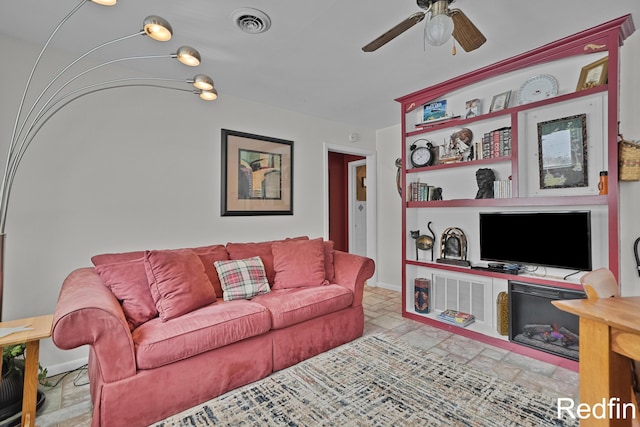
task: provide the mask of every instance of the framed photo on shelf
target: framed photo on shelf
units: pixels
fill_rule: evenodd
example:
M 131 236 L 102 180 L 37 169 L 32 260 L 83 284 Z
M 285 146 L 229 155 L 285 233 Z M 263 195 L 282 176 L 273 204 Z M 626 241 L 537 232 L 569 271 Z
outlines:
M 446 117 L 447 101 L 445 100 L 439 100 L 424 105 L 421 112 L 421 116 L 419 116 L 419 122 L 427 122 L 442 119 Z
M 221 163 L 221 216 L 282 215 L 293 215 L 293 141 L 289 141 L 230 130 L 222 129 L 221 136 L 221 146 L 222 150 Z
M 511 91 L 507 91 L 502 93 L 495 95 L 492 100 L 489 112 L 499 111 L 507 108 L 508 107 L 511 94 Z
M 608 72 L 608 56 L 587 65 L 582 68 L 576 89 L 578 91 L 607 84 Z
M 476 98 L 465 102 L 465 113 L 464 118 L 470 118 L 475 117 L 481 114 L 481 103 L 480 99 Z
M 543 122 L 537 123 L 538 137 L 538 153 L 540 188 L 544 189 L 578 187 L 588 187 L 588 172 L 586 114 L 582 114 Z

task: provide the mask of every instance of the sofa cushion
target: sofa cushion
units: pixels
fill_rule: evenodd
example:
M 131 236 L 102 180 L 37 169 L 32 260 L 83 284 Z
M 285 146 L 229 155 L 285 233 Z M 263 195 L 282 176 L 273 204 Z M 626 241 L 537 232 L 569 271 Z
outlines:
M 262 305 L 268 309 L 271 315 L 272 329 L 279 329 L 330 313 L 339 311 L 352 305 L 353 299 L 353 293 L 344 287 L 336 284 L 331 284 L 320 287 L 313 287 L 277 290 L 273 290 L 268 294 L 255 297 L 252 302 Z
M 94 255 L 91 259 L 94 266 L 117 263 L 135 260 L 144 258 L 144 251 L 131 251 L 133 252 L 115 253 L 109 253 Z
M 335 278 L 334 255 L 333 256 L 334 246 L 334 242 L 330 240 L 323 242 L 324 248 L 325 277 L 329 283 L 333 283 Z
M 271 292 L 262 260 L 259 256 L 250 258 L 241 260 L 215 261 L 214 265 L 218 273 L 223 291 L 223 299 L 226 301 L 241 299 L 249 299 L 255 296 Z
M 205 268 L 205 272 L 214 288 L 217 298 L 223 298 L 223 292 L 218 274 L 214 264 L 215 261 L 229 260 L 229 255 L 224 245 L 211 245 L 213 246 L 197 247 L 192 249 L 200 258 Z
M 268 332 L 271 326 L 269 311 L 264 306 L 248 301 L 236 301 L 224 302 L 219 300 L 212 304 L 195 310 L 182 316 L 178 319 L 172 319 L 164 323 L 159 319 L 154 319 L 137 328 L 132 335 L 134 341 L 137 369 L 151 369 L 191 357 L 204 352 L 216 349 L 241 340 Z M 209 368 L 215 371 L 215 365 Z
M 96 270 L 106 285 L 120 302 L 128 324 L 131 330 L 153 318 L 158 316 L 158 312 L 150 292 L 143 257 L 133 260 L 108 264 L 100 264 L 96 266 Z
M 183 249 L 191 249 L 199 255 L 205 267 L 205 271 L 216 292 L 217 297 L 222 298 L 222 291 L 216 269 L 213 267 L 213 262 L 217 260 L 228 260 L 229 256 L 224 245 L 217 244 Z M 132 251 L 134 252 L 114 253 L 109 253 L 96 255 L 91 258 L 94 266 L 110 263 L 109 264 L 144 258 L 144 251 Z
M 274 283 L 275 271 L 273 265 L 273 257 L 271 249 L 272 241 L 253 243 L 255 242 L 240 243 L 227 243 L 226 248 L 230 259 L 234 260 L 252 258 L 250 257 L 258 256 L 262 259 L 268 280 L 271 285 Z M 288 238 L 284 240 L 308 240 L 308 236 L 298 236 L 300 237 Z
M 322 238 L 310 240 L 292 240 L 276 242 L 272 243 L 272 250 L 274 263 L 275 277 L 272 285 L 272 289 L 283 289 L 314 286 L 321 286 L 329 283 L 326 279 L 324 253 L 324 248 Z
M 154 250 L 145 252 L 145 267 L 151 294 L 162 321 L 166 321 L 182 315 L 200 307 L 210 304 L 216 300 L 215 291 L 205 272 L 204 266 L 200 258 L 192 249 L 178 249 L 176 250 Z

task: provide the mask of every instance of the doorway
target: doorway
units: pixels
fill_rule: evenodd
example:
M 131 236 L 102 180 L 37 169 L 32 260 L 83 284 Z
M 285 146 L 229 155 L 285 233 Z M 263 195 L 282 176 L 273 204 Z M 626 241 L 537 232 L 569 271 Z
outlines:
M 376 151 L 368 150 L 324 143 L 324 235 L 325 239 L 334 240 L 335 248 L 342 251 L 356 253 L 366 256 L 376 261 L 377 252 L 376 221 Z M 364 222 L 358 230 L 365 235 L 360 238 L 356 237 L 357 233 L 350 230 L 348 207 L 354 203 L 359 214 L 355 218 Z M 331 193 L 330 186 L 335 186 L 336 181 L 341 181 L 340 190 L 342 195 L 332 198 L 331 203 L 329 197 Z M 354 193 L 351 200 L 347 188 L 357 188 L 357 183 L 360 187 L 361 197 L 364 191 L 364 199 L 358 205 L 358 196 Z M 331 220 L 331 211 L 342 204 L 342 213 L 337 222 Z M 366 171 L 366 180 L 358 179 L 358 173 L 355 168 L 363 166 Z M 368 281 L 369 286 L 374 286 L 377 282 L 377 274 Z M 349 162 L 361 162 L 352 165 L 354 173 L 350 173 Z M 334 168 L 340 158 L 341 172 Z M 352 175 L 352 185 L 349 185 L 349 175 Z M 350 247 L 350 243 L 356 242 L 356 247 Z M 333 176 L 335 170 L 339 179 Z M 337 192 L 334 187 L 334 196 Z M 362 209 L 357 208 L 362 205 Z

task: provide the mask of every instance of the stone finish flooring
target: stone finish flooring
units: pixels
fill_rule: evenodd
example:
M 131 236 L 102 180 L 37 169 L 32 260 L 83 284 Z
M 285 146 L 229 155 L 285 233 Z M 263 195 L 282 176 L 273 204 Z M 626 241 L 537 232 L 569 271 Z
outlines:
M 364 301 L 365 315 L 365 334 L 385 333 L 394 336 L 420 348 L 442 355 L 510 381 L 517 383 L 531 390 L 553 393 L 559 397 L 578 399 L 578 373 L 466 338 L 404 318 L 401 314 L 401 293 L 381 288 L 365 287 Z M 88 379 L 84 370 L 57 376 L 49 379 L 52 384 L 59 382 L 54 388 L 41 387 L 47 395 L 45 403 L 38 413 L 36 424 L 41 427 L 55 426 L 62 427 L 71 427 L 90 426 L 91 414 Z

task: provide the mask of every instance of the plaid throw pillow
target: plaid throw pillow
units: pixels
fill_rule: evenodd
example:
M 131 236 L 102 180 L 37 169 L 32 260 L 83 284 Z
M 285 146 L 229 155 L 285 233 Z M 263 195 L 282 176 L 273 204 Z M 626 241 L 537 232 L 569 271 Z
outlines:
M 224 301 L 229 301 L 239 299 L 249 299 L 259 295 L 269 293 L 270 289 L 261 257 L 257 256 L 247 259 L 223 261 L 215 261 L 214 264 L 219 276 L 223 292 L 223 297 Z

